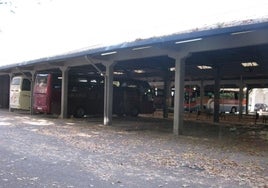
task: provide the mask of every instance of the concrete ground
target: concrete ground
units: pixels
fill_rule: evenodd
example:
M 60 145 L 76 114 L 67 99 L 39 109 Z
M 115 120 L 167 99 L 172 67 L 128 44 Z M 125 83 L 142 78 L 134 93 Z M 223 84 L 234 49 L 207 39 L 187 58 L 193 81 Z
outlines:
M 266 124 L 259 121 L 257 123 L 249 121 L 240 123 L 235 117 L 227 123 L 214 124 L 204 116 L 197 121 L 195 115 L 186 113 L 186 118 L 183 135 L 178 136 L 172 135 L 172 120 L 146 116 L 135 118 L 123 117 L 119 118 L 115 117 L 112 126 L 102 126 L 102 117 L 92 117 L 81 119 L 68 119 L 64 120 L 42 115 L 35 115 L 31 116 L 26 113 L 12 113 L 5 110 L 0 110 L 0 187 L 268 187 L 268 128 Z

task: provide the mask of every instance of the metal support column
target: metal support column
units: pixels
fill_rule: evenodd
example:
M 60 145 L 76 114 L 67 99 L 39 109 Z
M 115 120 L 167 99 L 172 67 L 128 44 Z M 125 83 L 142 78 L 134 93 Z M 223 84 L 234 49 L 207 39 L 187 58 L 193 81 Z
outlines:
M 10 100 L 11 96 L 10 95 L 10 90 L 9 93 L 9 112 L 13 111 L 12 110 L 10 106 Z M 9 73 L 10 83 L 11 84 L 13 76 L 13 73 Z
M 170 70 L 168 69 L 166 70 L 165 71 L 164 86 L 164 99 L 163 114 L 163 118 L 168 118 L 168 107 L 170 106 L 171 92 L 171 85 Z
M 180 56 L 182 57 L 176 57 L 175 66 L 175 86 L 174 105 L 174 114 L 173 129 L 173 133 L 176 135 L 181 135 L 183 130 L 184 104 L 183 106 L 184 100 L 184 85 L 185 67 L 185 63 L 186 57 L 184 56 Z
M 239 119 L 243 118 L 242 117 L 243 107 L 243 103 L 242 105 L 244 96 L 243 91 L 243 79 L 241 75 L 239 90 Z
M 107 66 L 106 64 L 106 69 L 104 85 L 104 125 L 111 125 L 112 123 L 112 118 L 113 100 L 113 64 L 108 64 Z
M 62 72 L 62 80 L 61 97 L 61 111 L 60 118 L 67 118 L 68 116 L 68 75 L 69 67 L 67 67 L 63 66 L 65 67 L 60 67 L 60 69 Z
M 215 81 L 214 90 L 214 109 L 213 122 L 219 122 L 219 118 L 220 106 L 220 100 L 219 102 L 220 98 L 220 68 L 218 67 L 216 67 Z
M 34 90 L 35 76 L 36 71 L 31 71 L 31 88 L 30 103 L 30 114 L 33 115 L 34 113 L 33 109 L 34 99 Z
M 248 115 L 249 110 L 248 105 L 249 107 L 249 91 L 250 89 L 247 85 L 246 94 L 246 114 Z
M 203 111 L 204 111 L 204 106 L 203 102 L 204 98 L 204 82 L 205 81 L 201 80 L 200 85 L 200 109 L 198 110 Z

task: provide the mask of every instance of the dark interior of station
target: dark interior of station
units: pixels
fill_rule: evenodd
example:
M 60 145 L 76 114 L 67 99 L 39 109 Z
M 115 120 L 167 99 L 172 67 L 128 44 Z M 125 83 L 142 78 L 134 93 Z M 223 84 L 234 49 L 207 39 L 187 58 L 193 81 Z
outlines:
M 221 80 L 257 80 L 249 84 L 245 87 L 252 88 L 264 88 L 268 87 L 268 82 L 264 81 L 268 79 L 268 45 L 261 45 L 257 46 L 251 46 L 240 48 L 228 49 L 193 53 L 185 60 L 185 81 L 214 80 L 218 72 Z M 174 82 L 174 71 L 171 70 L 175 65 L 175 60 L 167 56 L 158 56 L 147 58 L 126 60 L 117 62 L 114 67 L 114 76 L 119 77 L 126 77 L 148 81 L 152 86 L 156 85 L 163 89 L 165 80 L 168 79 Z M 101 64 L 97 64 L 98 71 L 93 65 L 88 65 L 73 67 L 70 70 L 70 74 L 80 74 L 101 75 L 100 71 L 105 72 L 105 67 Z M 8 107 L 6 97 L 7 94 L 2 93 L 1 107 Z M 5 88 L 9 87 L 5 84 L 10 81 L 8 76 L 1 76 L 1 81 Z M 242 62 L 256 62 L 258 66 L 250 66 L 246 67 L 242 66 Z M 57 69 L 42 71 L 40 72 L 54 72 L 60 71 Z M 211 67 L 208 69 L 201 69 L 197 66 L 206 66 Z M 237 87 L 237 85 L 228 84 L 223 87 Z

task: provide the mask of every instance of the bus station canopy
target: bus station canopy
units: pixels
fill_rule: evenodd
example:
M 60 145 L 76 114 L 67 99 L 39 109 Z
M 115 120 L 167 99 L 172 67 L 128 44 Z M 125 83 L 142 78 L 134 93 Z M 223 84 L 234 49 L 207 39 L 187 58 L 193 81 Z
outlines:
M 151 81 L 162 81 L 165 74 L 165 70 L 171 70 L 175 65 L 174 60 L 169 54 L 178 54 L 185 51 L 188 53 L 186 61 L 185 72 L 185 80 L 213 80 L 215 76 L 215 68 L 220 68 L 220 75 L 221 79 L 232 80 L 246 79 L 251 80 L 261 80 L 257 86 L 262 87 L 268 87 L 265 81 L 268 77 L 268 34 L 268 22 L 265 18 L 260 20 L 251 20 L 234 23 L 229 25 L 198 29 L 159 37 L 154 37 L 146 39 L 140 39 L 115 45 L 96 48 L 90 48 L 78 50 L 59 55 L 32 60 L 4 66 L 0 66 L 0 74 L 18 73 L 36 70 L 37 71 L 52 69 L 63 66 L 73 67 L 73 71 L 85 71 L 87 72 L 99 70 L 104 71 L 103 62 L 110 63 L 116 61 L 115 72 L 130 75 L 135 78 L 148 79 Z M 142 69 L 142 72 L 136 71 Z

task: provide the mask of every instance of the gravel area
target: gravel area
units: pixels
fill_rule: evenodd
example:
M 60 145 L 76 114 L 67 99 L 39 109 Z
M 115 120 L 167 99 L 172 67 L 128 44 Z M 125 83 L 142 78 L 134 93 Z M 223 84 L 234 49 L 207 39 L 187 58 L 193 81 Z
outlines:
M 0 187 L 229 187 L 268 187 L 268 152 L 267 125 L 236 126 L 232 124 L 222 125 L 209 124 L 203 121 L 186 120 L 183 135 L 178 136 L 172 135 L 172 121 L 150 117 L 128 118 L 124 117 L 114 118 L 112 126 L 102 126 L 102 118 L 96 117 L 91 117 L 83 119 L 61 119 L 40 115 L 31 116 L 25 113 L 12 113 L 5 110 L 0 110 Z

